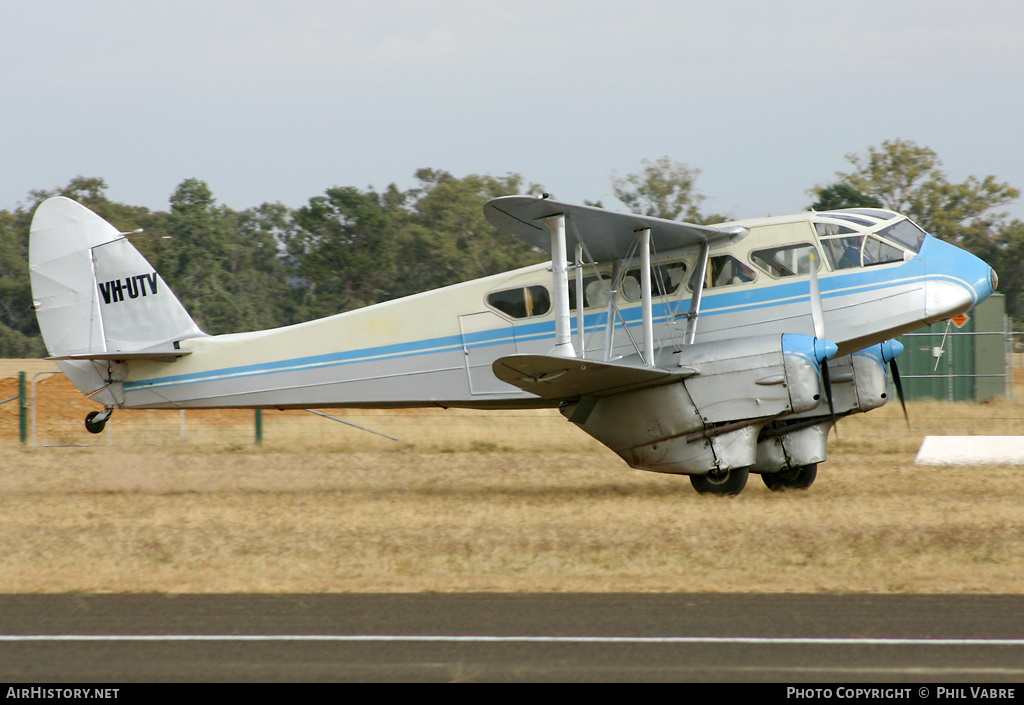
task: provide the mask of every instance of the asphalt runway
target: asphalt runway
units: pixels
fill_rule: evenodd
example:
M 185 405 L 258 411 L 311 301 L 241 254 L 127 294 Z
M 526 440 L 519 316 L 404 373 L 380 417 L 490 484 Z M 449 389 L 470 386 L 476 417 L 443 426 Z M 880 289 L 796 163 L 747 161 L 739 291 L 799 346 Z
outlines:
M 260 682 L 411 682 L 494 681 L 643 682 L 654 681 L 796 683 L 1018 683 L 1024 681 L 1024 596 L 945 595 L 645 594 L 350 594 L 328 595 L 0 595 L 0 680 L 7 683 Z

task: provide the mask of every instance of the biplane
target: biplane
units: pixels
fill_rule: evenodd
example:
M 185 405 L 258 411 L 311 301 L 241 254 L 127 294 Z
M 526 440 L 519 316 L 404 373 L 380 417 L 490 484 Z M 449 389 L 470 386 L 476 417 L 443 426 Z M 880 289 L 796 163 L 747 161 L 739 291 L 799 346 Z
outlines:
M 216 336 L 204 333 L 126 235 L 70 198 L 54 197 L 39 204 L 30 229 L 30 268 L 34 305 L 48 353 L 80 390 L 105 406 L 87 417 L 86 427 L 97 433 L 120 408 L 342 408 L 453 407 L 487 409 L 557 408 L 567 420 L 604 444 L 635 469 L 687 475 L 698 493 L 738 494 L 754 472 L 773 490 L 808 488 L 827 455 L 827 435 L 840 418 L 886 404 L 892 382 L 902 403 L 896 336 L 970 310 L 997 289 L 997 275 L 984 261 L 927 233 L 901 214 L 871 207 L 810 213 L 709 225 L 690 224 L 560 202 L 546 195 L 497 197 L 484 206 L 486 218 L 497 228 L 551 253 L 551 261 L 291 326 Z

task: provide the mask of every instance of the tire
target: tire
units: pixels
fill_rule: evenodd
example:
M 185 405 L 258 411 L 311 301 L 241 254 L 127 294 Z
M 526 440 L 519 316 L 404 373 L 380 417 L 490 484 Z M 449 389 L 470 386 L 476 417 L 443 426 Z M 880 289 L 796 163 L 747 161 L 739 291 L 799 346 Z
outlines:
M 784 468 L 777 473 L 769 474 L 762 474 L 762 479 L 765 485 L 771 490 L 777 492 L 789 490 L 806 490 L 815 482 L 817 470 L 817 463 L 790 468 Z
M 85 419 L 85 426 L 87 431 L 93 434 L 98 434 L 103 431 L 110 414 L 106 411 L 102 412 L 94 411 L 89 413 L 88 413 Z M 98 420 L 96 419 L 102 415 L 102 417 Z
M 749 475 L 749 471 L 746 467 L 724 471 L 713 472 L 703 475 L 689 475 L 693 487 L 699 494 L 730 495 L 737 495 L 745 488 Z

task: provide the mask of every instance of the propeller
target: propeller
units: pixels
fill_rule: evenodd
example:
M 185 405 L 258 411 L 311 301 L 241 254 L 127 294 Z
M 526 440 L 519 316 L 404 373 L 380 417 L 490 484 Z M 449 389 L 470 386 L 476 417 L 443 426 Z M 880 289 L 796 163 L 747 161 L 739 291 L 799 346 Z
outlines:
M 823 343 L 827 343 L 832 347 L 831 354 L 820 356 L 819 362 L 823 384 L 832 422 L 834 427 L 837 420 L 835 414 L 831 381 L 827 359 L 835 354 L 836 346 L 825 338 L 824 315 L 818 279 L 818 272 L 817 253 L 812 251 L 809 255 L 810 281 L 810 298 L 812 319 L 815 338 Z
M 892 378 L 904 415 L 908 430 L 910 428 L 909 415 L 906 408 L 904 391 L 896 359 L 904 350 L 904 346 L 897 340 L 888 340 L 881 344 L 881 353 L 883 361 L 889 364 Z

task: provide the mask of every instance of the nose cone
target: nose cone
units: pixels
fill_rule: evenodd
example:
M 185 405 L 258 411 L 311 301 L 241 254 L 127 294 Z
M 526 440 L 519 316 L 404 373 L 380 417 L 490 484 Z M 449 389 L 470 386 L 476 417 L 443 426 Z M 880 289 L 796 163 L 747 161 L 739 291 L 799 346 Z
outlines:
M 931 321 L 940 320 L 969 311 L 993 294 L 998 284 L 998 276 L 988 264 L 976 256 L 948 243 L 929 236 L 918 255 L 926 259 L 928 276 L 926 287 L 926 314 Z
M 891 339 L 883 342 L 880 346 L 880 351 L 883 362 L 888 363 L 901 355 L 904 350 L 904 345 L 899 341 L 895 339 Z
M 813 359 L 816 364 L 820 364 L 824 360 L 834 357 L 838 351 L 838 346 L 829 340 L 801 334 L 783 334 L 783 350 L 786 355 L 794 355 L 809 361 Z
M 834 343 L 826 339 L 815 339 L 814 344 L 814 355 L 816 360 L 819 364 L 826 359 L 830 359 L 835 356 L 838 351 L 838 346 Z

